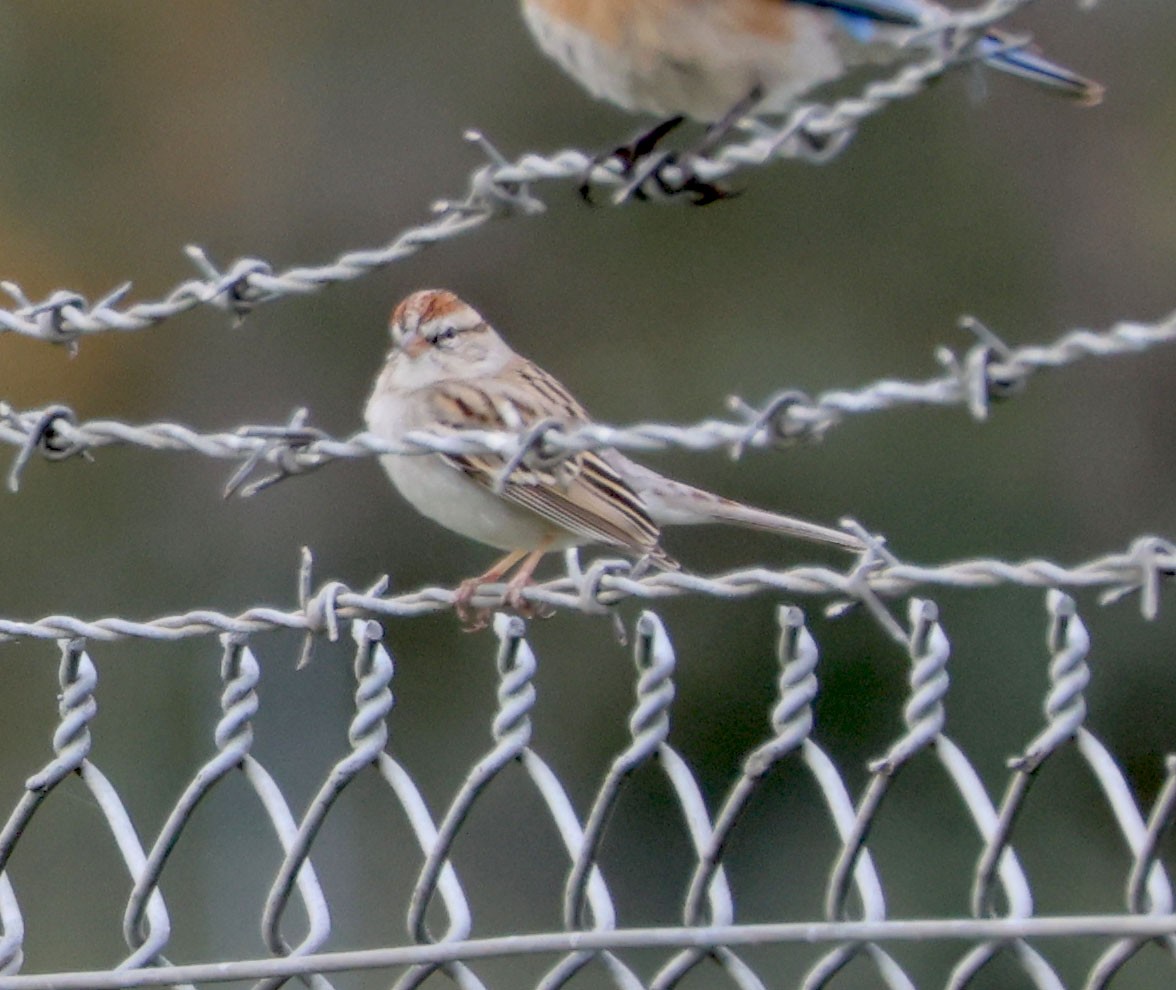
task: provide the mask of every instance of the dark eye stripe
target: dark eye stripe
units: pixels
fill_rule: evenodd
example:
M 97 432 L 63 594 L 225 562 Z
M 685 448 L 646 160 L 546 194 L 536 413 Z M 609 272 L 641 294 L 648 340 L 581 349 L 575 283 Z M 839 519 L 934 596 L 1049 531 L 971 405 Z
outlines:
M 487 323 L 481 322 L 473 325 L 463 326 L 452 324 L 443 325 L 428 337 L 433 343 L 453 339 L 462 334 L 484 332 L 488 327 Z

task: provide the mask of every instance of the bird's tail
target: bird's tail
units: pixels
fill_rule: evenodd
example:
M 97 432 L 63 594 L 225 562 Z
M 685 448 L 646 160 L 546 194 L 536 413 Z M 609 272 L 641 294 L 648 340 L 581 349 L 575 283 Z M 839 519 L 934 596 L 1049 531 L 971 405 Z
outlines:
M 1105 91 L 1102 85 L 1048 59 L 1033 45 L 1021 44 L 1011 37 L 999 32 L 991 32 L 979 42 L 979 53 L 985 63 L 993 68 L 1022 78 L 1072 97 L 1084 105 L 1092 106 L 1101 102 Z
M 862 552 L 868 549 L 861 539 L 851 533 L 749 506 L 666 477 L 629 459 L 615 449 L 605 449 L 599 454 L 640 496 L 657 525 L 691 525 L 711 523 L 728 523 L 835 546 L 855 552 Z M 651 563 L 662 567 L 673 566 L 657 559 L 658 547 Z
M 659 522 L 679 524 L 727 523 L 833 546 L 855 552 L 861 552 L 867 549 L 863 541 L 851 533 L 793 517 L 745 505 L 704 490 L 662 477 L 657 489 L 644 489 L 641 496 Z M 668 499 L 659 493 L 658 488 L 673 493 L 674 499 Z
M 861 552 L 867 549 L 861 539 L 851 533 L 801 519 L 733 502 L 718 496 L 711 496 L 715 500 L 708 505 L 709 513 L 714 522 L 725 522 L 813 542 L 831 545 L 854 552 Z

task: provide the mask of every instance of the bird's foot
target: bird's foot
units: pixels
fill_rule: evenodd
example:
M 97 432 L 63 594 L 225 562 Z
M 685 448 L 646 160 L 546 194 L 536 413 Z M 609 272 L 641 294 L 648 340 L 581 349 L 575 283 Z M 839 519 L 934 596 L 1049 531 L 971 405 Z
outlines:
M 455 593 L 454 608 L 464 632 L 476 632 L 488 627 L 491 622 L 495 609 L 491 607 L 471 607 L 472 599 L 486 581 L 485 577 L 479 576 L 461 582 Z M 503 597 L 503 605 L 525 619 L 546 618 L 554 615 L 555 609 L 549 605 L 529 601 L 523 594 L 525 589 L 532 581 L 528 575 L 524 581 L 512 580 L 506 587 Z
M 705 153 L 709 145 L 705 140 L 695 152 L 659 151 L 658 147 L 662 140 L 683 123 L 684 118 L 680 114 L 665 120 L 628 143 L 595 158 L 584 174 L 579 189 L 580 196 L 590 205 L 594 205 L 591 173 L 596 167 L 618 162 L 620 167 L 616 174 L 627 181 L 615 196 L 616 201 L 667 199 L 682 195 L 689 197 L 694 205 L 705 205 L 733 195 L 722 187 L 698 178 L 690 164 L 692 158 Z
M 548 618 L 555 614 L 555 608 L 547 604 L 529 601 L 524 597 L 523 592 L 532 583 L 531 574 L 517 576 L 508 583 L 504 596 L 504 604 L 515 611 L 520 616 L 525 619 Z
M 623 177 L 631 176 L 637 165 L 653 154 L 664 137 L 680 126 L 684 121 L 684 116 L 678 115 L 659 122 L 656 126 L 609 152 L 597 155 L 591 162 L 583 174 L 578 190 L 581 197 L 588 205 L 595 205 L 592 195 L 591 173 L 597 166 L 606 166 L 614 160 L 620 163 L 619 174 Z
M 694 163 L 712 156 L 746 116 L 754 111 L 763 99 L 764 90 L 757 85 L 725 113 L 723 117 L 709 125 L 703 138 L 687 150 L 654 153 L 661 140 L 682 122 L 682 116 L 670 118 L 613 155 L 621 160 L 623 167 L 622 176 L 629 180 L 615 196 L 616 202 L 624 202 L 631 198 L 643 201 L 688 196 L 692 205 L 703 206 L 722 200 L 734 198 L 738 194 L 717 183 L 699 177 Z M 580 189 L 587 200 L 587 182 Z
M 708 181 L 699 177 L 691 163 L 698 157 L 695 152 L 663 152 L 647 158 L 629 170 L 626 183 L 615 195 L 615 201 L 621 203 L 633 199 L 641 202 L 674 198 L 680 196 L 688 197 L 691 205 L 704 206 L 723 200 L 733 198 L 739 194 L 717 183 Z
M 454 599 L 454 608 L 463 631 L 468 632 L 475 632 L 485 628 L 489 625 L 494 610 L 487 607 L 472 608 L 470 603 L 483 582 L 483 578 L 480 576 L 462 581 L 458 587 Z

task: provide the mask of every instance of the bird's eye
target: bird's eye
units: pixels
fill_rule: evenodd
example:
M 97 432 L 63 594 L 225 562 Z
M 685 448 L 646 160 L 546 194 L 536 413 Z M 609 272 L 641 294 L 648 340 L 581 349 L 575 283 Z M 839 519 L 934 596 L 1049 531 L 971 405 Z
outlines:
M 444 342 L 449 341 L 455 338 L 457 334 L 457 329 L 452 326 L 446 326 L 437 333 L 435 340 L 438 342 Z

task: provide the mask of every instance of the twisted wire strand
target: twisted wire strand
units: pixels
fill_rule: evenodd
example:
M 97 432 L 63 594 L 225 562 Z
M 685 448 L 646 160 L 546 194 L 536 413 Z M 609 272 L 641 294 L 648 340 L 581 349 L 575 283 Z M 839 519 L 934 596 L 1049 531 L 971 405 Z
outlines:
M 1048 638 L 1050 687 L 1043 706 L 1047 725 L 1009 765 L 1013 771 L 994 828 L 988 829 L 986 844 L 977 865 L 972 894 L 973 913 L 978 916 L 988 902 L 988 890 L 998 858 L 1002 874 L 1011 851 L 1011 831 L 1026 801 L 1030 785 L 1047 760 L 1073 740 L 1099 787 L 1132 855 L 1132 869 L 1128 879 L 1128 909 L 1139 911 L 1145 883 L 1150 913 L 1171 917 L 1173 898 L 1171 883 L 1161 864 L 1154 861 L 1148 844 L 1152 825 L 1145 822 L 1125 777 L 1106 748 L 1083 724 L 1087 712 L 1083 693 L 1091 677 L 1086 661 L 1091 642 L 1072 598 L 1053 589 L 1046 597 L 1051 620 Z M 1148 940 L 1126 936 L 1113 942 L 1091 966 L 1085 986 L 1090 990 L 1105 987 Z M 1056 974 L 1040 954 L 1020 940 L 1011 944 L 1024 970 L 1038 986 L 1053 988 L 1061 985 Z M 949 983 L 949 988 L 963 987 L 972 974 L 957 967 L 958 978 Z M 1169 954 L 1176 954 L 1176 940 L 1170 932 L 1162 941 Z M 977 957 L 985 947 L 980 945 L 968 955 Z
M 98 680 L 97 671 L 82 639 L 68 638 L 60 642 L 61 654 L 58 677 L 61 692 L 58 697 L 59 724 L 53 735 L 54 759 L 25 782 L 25 791 L 0 834 L 0 873 L 4 872 L 15 847 L 46 798 L 69 776 L 76 774 L 86 788 L 116 846 L 128 875 L 134 883 L 146 867 L 147 858 L 129 813 L 116 788 L 88 758 L 92 744 L 89 725 L 99 710 L 95 696 Z M 136 968 L 166 961 L 159 955 L 170 937 L 171 922 L 160 891 L 154 889 L 146 900 L 142 939 L 127 942 L 132 953 L 116 968 Z M 5 939 L 23 931 L 14 895 L 5 911 L 16 916 L 16 924 L 10 927 L 6 917 Z M 9 946 L 5 953 L 10 961 L 20 954 L 19 946 Z M 12 888 L 6 883 L 5 892 L 13 895 Z
M 402 445 L 390 444 L 364 431 L 340 440 L 306 424 L 307 411 L 299 408 L 285 425 L 244 425 L 230 432 L 203 433 L 181 424 L 162 422 L 137 426 L 115 420 L 82 421 L 63 403 L 23 412 L 0 401 L 0 442 L 18 449 L 8 475 L 8 488 L 17 491 L 22 473 L 36 454 L 52 461 L 90 455 L 105 446 L 127 446 L 156 451 L 195 453 L 210 458 L 242 462 L 226 486 L 226 493 L 250 496 L 288 477 L 308 473 L 336 460 L 441 452 L 455 455 L 493 453 L 512 463 L 532 457 L 544 462 L 584 450 L 606 447 L 650 452 L 675 447 L 697 452 L 724 449 L 739 457 L 747 448 L 771 448 L 821 436 L 850 416 L 882 412 L 906 406 L 964 406 L 978 420 L 987 418 L 991 401 L 1018 395 L 1037 372 L 1065 367 L 1082 360 L 1135 354 L 1176 340 L 1176 312 L 1154 323 L 1122 321 L 1103 331 L 1073 329 L 1051 343 L 1011 348 L 971 317 L 962 322 L 980 338 L 961 358 L 943 347 L 936 353 L 945 373 L 925 380 L 882 379 L 855 390 L 829 390 L 812 399 L 798 391 L 781 391 L 757 408 L 734 396 L 728 401 L 736 419 L 708 419 L 685 425 L 649 422 L 620 427 L 595 423 L 566 432 L 553 424 L 525 434 L 470 430 L 444 434 L 416 431 Z M 271 472 L 251 481 L 262 468 Z
M 571 862 L 575 863 L 584 846 L 584 830 L 558 775 L 529 747 L 530 731 L 529 720 L 534 694 L 531 678 L 535 671 L 526 672 L 525 666 L 513 661 L 511 653 L 517 653 L 518 645 L 511 645 L 508 650 L 499 654 L 499 670 L 503 678 L 499 686 L 500 709 L 493 722 L 495 738 L 517 733 L 526 744 L 517 758 L 545 804 Z M 645 985 L 615 953 L 574 951 L 563 955 L 535 984 L 537 990 L 558 990 L 568 984 L 579 972 L 594 963 L 603 968 L 619 990 L 644 990 Z M 600 868 L 594 864 L 589 872 L 586 888 L 587 919 L 593 931 L 616 928 L 617 910 Z M 500 635 L 512 629 L 505 616 L 495 618 L 496 632 Z
M 656 756 L 669 734 L 669 711 L 676 691 L 672 679 L 676 664 L 676 655 L 664 626 L 656 613 L 646 610 L 637 620 L 634 659 L 638 675 L 635 703 L 629 718 L 630 743 L 613 760 L 597 793 L 584 825 L 582 845 L 569 873 L 565 886 L 563 902 L 563 921 L 566 928 L 573 929 L 581 926 L 588 881 L 610 816 L 625 782 L 636 769 Z
M 946 718 L 944 702 L 949 685 L 947 670 L 950 646 L 938 620 L 938 609 L 933 602 L 913 598 L 908 607 L 908 618 L 911 626 L 910 649 L 912 664 L 910 679 L 911 695 L 902 710 L 907 732 L 894 743 L 883 757 L 870 763 L 871 773 L 893 776 L 901 765 L 907 763 L 918 753 L 934 742 L 941 732 Z
M 221 697 L 222 716 L 215 727 L 214 737 L 217 753 L 199 769 L 171 811 L 147 856 L 144 866 L 136 880 L 124 912 L 123 935 L 129 946 L 137 947 L 145 942 L 147 934 L 143 927 L 143 915 L 149 898 L 158 887 L 162 873 L 196 807 L 216 784 L 248 756 L 253 740 L 252 721 L 259 709 L 256 687 L 260 679 L 260 667 L 254 655 L 240 638 L 225 634 L 221 638 L 223 650 L 221 666 L 223 689 Z
M 388 732 L 385 720 L 394 705 L 390 686 L 394 673 L 394 660 L 382 644 L 383 630 L 377 622 L 355 620 L 351 630 L 356 649 L 353 669 L 356 686 L 354 693 L 355 711 L 348 729 L 350 752 L 334 765 L 298 825 L 295 837 L 284 850 L 284 856 L 265 901 L 262 918 L 262 931 L 267 947 L 276 954 L 302 955 L 317 951 L 330 935 L 330 914 L 311 915 L 306 934 L 296 946 L 290 946 L 282 934 L 282 922 L 289 899 L 299 881 L 309 871 L 311 846 L 335 801 L 361 770 L 377 761 L 385 746 Z M 278 983 L 266 983 L 267 990 L 277 990 Z
M 832 869 L 826 891 L 825 913 L 828 918 L 843 917 L 855 861 L 865 848 L 870 829 L 891 781 L 902 767 L 933 740 L 943 723 L 942 700 L 947 688 L 946 662 L 950 652 L 950 645 L 938 622 L 938 610 L 934 602 L 912 598 L 908 607 L 910 629 L 907 646 L 912 666 L 909 682 L 912 695 L 904 706 L 905 733 L 892 745 L 884 756 L 870 762 L 871 779 L 857 807 L 854 825 Z
M 302 959 L 302 968 L 285 969 L 246 959 L 219 963 L 215 974 L 197 967 L 173 967 L 157 953 L 163 944 L 152 924 L 151 946 L 133 954 L 119 969 L 89 974 L 59 973 L 0 980 L 0 988 L 54 988 L 174 984 L 189 979 L 239 979 L 252 972 L 274 987 L 293 975 L 327 988 L 325 972 L 369 966 L 408 966 L 424 976 L 440 967 L 465 967 L 487 954 L 560 953 L 564 960 L 540 986 L 553 988 L 567 984 L 584 958 L 614 959 L 608 950 L 637 947 L 677 949 L 649 985 L 668 988 L 677 984 L 695 962 L 712 955 L 735 987 L 761 987 L 758 976 L 735 954 L 741 946 L 794 943 L 824 944 L 831 949 L 802 982 L 806 988 L 826 987 L 855 955 L 866 955 L 883 985 L 908 990 L 915 985 L 884 947 L 891 940 L 926 937 L 982 942 L 955 965 L 947 987 L 966 986 L 998 951 L 1008 950 L 1031 985 L 1056 990 L 1062 985 L 1046 959 L 1023 939 L 1056 936 L 1075 938 L 1094 933 L 1118 939 L 1089 970 L 1087 987 L 1104 987 L 1145 943 L 1158 939 L 1170 952 L 1176 932 L 1171 888 L 1154 847 L 1171 814 L 1172 798 L 1159 795 L 1146 822 L 1111 754 L 1085 729 L 1072 723 L 1086 679 L 1075 676 L 1090 646 L 1072 599 L 1053 591 L 1046 596 L 1051 622 L 1048 639 L 1050 686 L 1045 702 L 1046 722 L 1068 722 L 1071 731 L 1050 738 L 1055 749 L 1073 739 L 1096 776 L 1134 858 L 1126 914 L 1100 918 L 1092 928 L 1090 917 L 1035 918 L 1024 874 L 1015 873 L 1022 891 L 1010 890 L 1005 871 L 1011 849 L 1002 852 L 1000 874 L 1013 909 L 1002 918 L 944 919 L 940 922 L 887 921 L 881 900 L 869 908 L 862 923 L 836 918 L 796 925 L 732 926 L 730 895 L 706 925 L 690 919 L 676 929 L 609 931 L 596 924 L 576 932 L 516 935 L 502 940 L 470 940 L 470 925 L 441 943 L 343 954 L 314 954 Z M 887 751 L 907 759 L 929 744 L 926 726 L 937 720 L 942 687 L 936 669 L 948 647 L 929 603 L 915 601 L 909 611 L 912 704 L 904 709 L 907 735 Z M 809 762 L 815 750 L 802 709 L 809 701 L 816 657 L 798 609 L 781 609 L 779 698 L 772 711 L 774 739 L 794 730 Z M 656 698 L 669 705 L 673 652 L 663 626 L 648 612 L 641 617 L 636 655 L 640 680 L 632 727 L 635 738 L 649 733 L 656 744 L 667 709 L 649 702 Z M 224 637 L 222 716 L 216 731 L 217 749 L 244 746 L 239 758 L 248 760 L 249 721 L 256 706 L 257 663 L 239 638 Z M 355 750 L 384 735 L 366 707 L 374 704 L 387 716 L 390 659 L 381 673 L 377 626 L 359 622 L 352 627 L 360 651 L 356 663 L 356 714 L 350 735 Z M 495 621 L 499 640 L 499 715 L 518 704 L 518 711 L 493 722 L 496 742 L 521 732 L 529 677 L 517 677 L 523 630 L 520 620 L 502 615 Z M 137 887 L 150 869 L 116 794 L 87 763 L 76 764 L 112 826 L 122 821 L 119 845 Z M 932 741 L 954 778 L 976 779 L 960 793 L 985 837 L 992 834 L 998 818 L 965 756 L 940 735 Z M 81 640 L 62 643 L 62 723 L 91 696 L 94 683 Z M 688 785 L 675 788 L 699 854 L 716 838 L 687 764 L 666 768 Z M 845 845 L 853 846 L 856 822 L 849 796 L 842 792 L 834 817 Z M 643 984 L 630 973 L 619 978 L 610 966 L 615 985 L 632 990 Z M 293 820 L 284 827 L 283 846 L 288 858 L 294 853 Z M 73 747 L 77 731 L 54 736 L 60 749 Z M 870 854 L 863 847 L 854 873 L 859 875 Z M 844 781 L 832 767 L 833 790 L 844 789 Z M 1023 760 L 1012 768 L 1016 776 L 1029 777 Z M 674 751 L 661 743 L 655 755 L 663 760 Z M 110 973 L 125 980 L 119 984 L 102 982 Z M 563 825 L 576 832 L 571 810 Z M 533 673 L 534 658 L 527 654 L 524 665 Z M 643 756 L 629 746 L 621 756 Z M 456 979 L 463 988 L 483 985 Z M 572 833 L 569 853 L 581 838 Z M 843 915 L 843 896 L 835 908 Z
M 1073 598 L 1054 589 L 1046 597 L 1051 621 L 1046 643 L 1050 651 L 1050 688 L 1044 706 L 1046 725 L 1022 752 L 1007 762 L 1012 772 L 1000 805 L 996 824 L 989 836 L 978 862 L 973 881 L 971 904 L 973 914 L 979 916 L 985 911 L 994 876 L 1009 844 L 1016 820 L 1025 804 L 1031 783 L 1045 761 L 1079 732 L 1086 713 L 1085 701 L 1082 694 L 1090 678 L 1086 661 L 1090 640 Z
M 68 642 L 63 642 L 59 676 L 61 691 L 59 698 L 59 715 L 61 720 L 53 736 L 53 746 L 56 756 L 45 768 L 27 780 L 26 789 L 31 792 L 48 792 L 66 777 L 80 769 L 89 755 L 92 743 L 89 725 L 97 713 L 97 703 L 94 694 L 97 684 L 97 671 L 85 648 L 85 642 L 71 637 Z
M 983 558 L 968 559 L 935 567 L 883 562 L 845 573 L 811 565 L 778 571 L 758 566 L 708 577 L 669 571 L 635 579 L 622 573 L 596 573 L 597 593 L 591 603 L 586 603 L 573 578 L 563 577 L 525 589 L 524 598 L 533 603 L 589 614 L 630 598 L 649 602 L 689 594 L 737 600 L 762 593 L 832 597 L 835 603 L 856 600 L 865 592 L 893 598 L 927 586 L 979 590 L 1007 585 L 1044 588 L 1102 589 L 1104 599 L 1117 599 L 1176 574 L 1176 547 L 1154 537 L 1142 537 L 1122 552 L 1108 554 L 1071 567 L 1036 558 L 1015 562 Z M 67 615 L 52 615 L 30 621 L 0 618 L 0 642 L 22 639 L 68 639 L 76 637 L 105 642 L 134 638 L 168 641 L 225 633 L 245 636 L 282 629 L 327 635 L 324 613 L 329 611 L 333 622 L 369 617 L 408 619 L 451 609 L 456 597 L 455 589 L 428 587 L 394 597 L 340 590 L 340 582 L 331 583 L 328 609 L 315 596 L 301 608 L 286 610 L 270 606 L 254 606 L 234 616 L 205 608 L 143 621 L 117 617 L 89 620 Z M 502 607 L 502 585 L 485 585 L 470 599 L 473 608 Z M 1143 602 L 1143 616 L 1154 619 L 1158 602 Z
M 811 704 L 815 699 L 818 650 L 804 623 L 803 611 L 782 605 L 777 614 L 781 632 L 777 653 L 781 668 L 778 700 L 770 716 L 775 737 L 755 749 L 744 762 L 743 774 L 726 799 L 717 818 L 716 836 L 728 834 L 750 792 L 769 769 L 798 746 L 803 763 L 817 786 L 830 815 L 843 850 L 850 847 L 860 826 L 857 811 L 840 773 L 827 753 L 811 738 L 812 723 Z M 863 919 L 881 920 L 887 916 L 882 884 L 869 849 L 863 846 L 856 855 L 850 876 L 859 900 Z M 844 944 L 831 949 L 809 967 L 801 985 L 806 990 L 825 988 L 862 947 Z M 869 945 L 864 948 L 886 986 L 906 990 L 914 987 L 904 971 L 880 946 Z M 687 895 L 687 911 L 700 902 L 702 880 L 707 866 L 703 862 L 693 877 Z M 843 911 L 848 891 L 833 902 L 826 900 L 826 920 L 836 920 Z
M 1058 748 L 1075 737 L 1085 720 L 1087 710 L 1084 693 L 1092 675 L 1086 661 L 1090 647 L 1090 639 L 1072 598 L 1055 590 L 1048 595 L 1048 604 L 1051 614 L 1051 624 L 1048 636 L 1048 645 L 1052 655 L 1049 667 L 1050 687 L 1043 706 L 1047 725 L 1010 764 L 1013 768 L 1032 773 Z
M 495 747 L 475 764 L 437 827 L 410 897 L 407 922 L 408 931 L 417 942 L 429 942 L 435 938 L 427 926 L 425 915 L 435 894 L 440 891 L 449 916 L 449 930 L 442 935 L 443 939 L 463 936 L 463 918 L 450 909 L 444 886 L 447 877 L 455 875 L 450 856 L 452 846 L 474 803 L 509 762 L 521 760 L 531 736 L 531 714 L 536 698 L 533 680 L 537 670 L 536 660 L 525 638 L 526 624 L 518 617 L 499 613 L 494 616 L 493 627 L 498 643 L 495 664 L 499 679 L 497 690 L 498 708 L 493 718 L 491 732 Z M 411 968 L 396 984 L 394 990 L 412 990 L 426 982 L 437 968 L 443 968 L 454 983 L 465 990 L 484 990 L 484 986 L 469 968 L 460 963 L 449 963 L 442 967 L 425 965 Z
M 203 305 L 216 306 L 240 321 L 256 307 L 286 297 L 308 295 L 338 283 L 353 280 L 410 257 L 424 249 L 476 230 L 498 217 L 539 215 L 547 208 L 531 188 L 542 181 L 579 185 L 589 172 L 593 182 L 622 188 L 616 203 L 633 200 L 632 182 L 616 160 L 602 165 L 595 154 L 570 148 L 547 155 L 528 153 L 510 162 L 479 133 L 470 132 L 466 138 L 481 148 L 489 161 L 472 172 L 463 198 L 434 203 L 434 219 L 402 231 L 381 247 L 348 251 L 324 266 L 297 266 L 280 271 L 263 259 L 244 256 L 221 269 L 197 246 L 185 250 L 202 277 L 185 280 L 160 299 L 123 305 L 132 287 L 128 281 L 91 305 L 82 293 L 59 289 L 40 301 L 31 301 L 14 281 L 0 283 L 17 304 L 13 309 L 0 308 L 0 333 L 14 333 L 60 345 L 75 346 L 83 336 L 112 331 L 127 332 L 149 328 Z M 901 67 L 892 77 L 867 84 L 859 95 L 829 105 L 809 104 L 800 107 L 776 128 L 753 127 L 751 140 L 729 139 L 710 156 L 691 155 L 689 169 L 708 182 L 785 158 L 821 165 L 839 155 L 863 122 L 900 101 L 915 97 L 946 71 L 975 59 L 970 42 L 989 27 L 1033 0 L 990 0 L 973 10 L 954 11 L 932 29 L 937 43 L 923 60 Z
M 806 625 L 804 611 L 794 606 L 780 606 L 777 611 L 777 622 L 780 628 L 777 650 L 780 671 L 777 681 L 778 699 L 771 712 L 772 737 L 755 748 L 744 760 L 742 774 L 728 794 L 716 815 L 711 838 L 700 854 L 685 895 L 683 916 L 686 924 L 699 924 L 703 916 L 703 899 L 725 850 L 731 834 L 763 778 L 783 759 L 799 749 L 810 736 L 813 726 L 813 707 L 818 689 L 816 670 L 819 653 L 816 643 Z
M 871 778 L 857 806 L 854 822 L 831 869 L 825 893 L 825 915 L 829 918 L 843 918 L 858 862 L 865 851 L 869 835 L 890 785 L 901 768 L 931 744 L 939 734 L 944 720 L 943 701 L 949 682 L 946 667 L 951 647 L 938 621 L 938 607 L 931 601 L 912 598 L 908 604 L 909 633 L 905 642 L 911 663 L 910 696 L 903 709 L 905 732 L 889 748 L 884 756 L 869 763 Z M 910 982 L 904 971 L 881 947 L 850 943 L 834 948 L 818 961 L 806 978 L 805 989 L 823 987 L 864 950 L 889 986 L 907 986 Z
M 975 873 L 971 905 L 973 917 L 995 912 L 996 876 L 1006 902 L 1005 917 L 1027 917 L 1033 912 L 1033 902 L 1029 880 L 1013 848 L 998 833 L 1002 822 L 978 773 L 964 753 L 949 737 L 941 733 L 935 739 L 936 753 L 967 808 L 983 844 Z M 969 949 L 955 964 L 945 985 L 946 990 L 963 990 L 987 966 L 1003 953 L 1010 954 L 1033 985 L 1044 990 L 1057 990 L 1063 985 L 1053 968 L 1038 950 L 1023 940 L 1017 939 L 1006 942 L 984 941 Z M 1050 617 L 1050 645 L 1064 640 L 1073 647 L 1080 643 L 1084 630 L 1070 627 L 1072 600 L 1051 590 L 1045 598 Z
M 516 616 L 499 613 L 494 616 L 493 628 L 499 643 L 496 663 L 499 679 L 497 692 L 498 708 L 492 723 L 493 746 L 470 770 L 437 829 L 437 837 L 418 875 L 411 895 L 408 914 L 408 929 L 417 941 L 424 942 L 431 939 L 425 916 L 457 835 L 476 801 L 507 764 L 519 758 L 530 740 L 531 728 L 530 716 L 536 696 L 532 681 L 537 670 L 537 662 L 525 637 L 525 623 Z
M 1172 884 L 1162 864 L 1155 861 L 1149 847 L 1149 826 L 1139 808 L 1128 781 L 1107 748 L 1084 724 L 1086 711 L 1083 692 L 1091 676 L 1085 659 L 1089 649 L 1089 637 L 1069 597 L 1053 592 L 1049 602 L 1054 615 L 1048 643 L 1053 656 L 1050 665 L 1051 687 L 1044 706 L 1050 725 L 1038 738 L 1055 747 L 1072 738 L 1102 791 L 1133 859 L 1127 882 L 1127 909 L 1140 912 L 1145 892 L 1148 901 L 1147 910 L 1154 914 L 1171 915 L 1173 906 Z M 1099 957 L 1090 970 L 1086 984 L 1087 990 L 1101 990 L 1142 949 L 1147 940 L 1125 938 L 1114 941 Z M 1176 939 L 1171 934 L 1161 942 L 1170 954 L 1176 954 Z M 1033 758 L 1036 739 L 1020 761 Z M 1146 870 L 1140 865 L 1146 861 L 1151 863 Z

